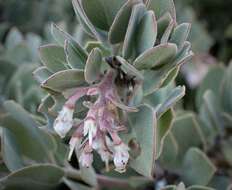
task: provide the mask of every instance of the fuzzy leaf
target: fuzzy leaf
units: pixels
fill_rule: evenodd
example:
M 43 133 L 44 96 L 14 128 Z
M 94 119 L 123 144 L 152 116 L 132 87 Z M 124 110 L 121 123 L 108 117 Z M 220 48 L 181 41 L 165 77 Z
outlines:
M 122 6 L 118 12 L 115 18 L 109 31 L 109 39 L 110 43 L 115 44 L 123 41 L 125 37 L 127 29 L 132 11 L 132 7 L 136 4 L 140 3 L 142 1 L 140 0 L 130 0 Z
M 163 100 L 160 105 L 157 111 L 157 118 L 159 118 L 164 113 L 178 101 L 185 95 L 185 87 L 177 86 L 179 87 L 177 87 L 170 92 L 166 98 L 166 99 Z
M 6 101 L 4 106 L 9 115 L 2 119 L 2 126 L 8 129 L 12 133 L 5 133 L 9 139 L 7 139 L 8 145 L 14 145 L 14 147 L 10 147 L 16 151 L 7 152 L 6 153 L 7 149 L 5 149 L 6 157 L 9 158 L 12 152 L 15 154 L 20 153 L 21 160 L 26 162 L 25 157 L 31 161 L 36 161 L 41 163 L 44 162 L 48 162 L 50 159 L 50 154 L 55 150 L 56 146 L 53 138 L 44 131 L 40 130 L 37 126 L 37 123 L 32 119 L 28 113 L 17 104 L 12 101 Z M 14 168 L 10 162 L 9 164 L 9 169 L 14 170 L 19 168 Z M 13 160 L 9 159 L 8 162 Z
M 38 112 L 42 113 L 46 119 L 47 123 L 45 127 L 49 130 L 52 131 L 53 129 L 53 125 L 55 118 L 50 115 L 50 111 L 49 108 L 50 108 L 54 105 L 54 101 L 53 98 L 49 95 L 45 96 L 41 101 L 40 105 L 38 107 Z
M 172 24 L 173 20 L 170 14 L 171 13 L 166 12 L 168 13 L 165 14 L 157 20 L 157 26 L 158 30 L 157 33 L 158 31 L 157 37 L 160 41 L 162 37 L 165 32 L 165 31 L 170 24 L 171 22 Z
M 44 45 L 46 46 L 41 46 L 39 49 L 40 56 L 41 60 L 43 63 L 47 68 L 50 72 L 57 72 L 62 70 L 66 70 L 67 68 L 66 57 L 64 52 L 64 48 L 60 47 L 61 46 L 51 45 Z
M 143 85 L 144 96 L 148 96 L 152 94 L 161 87 L 169 75 L 171 67 L 168 65 L 166 66 L 161 68 L 157 70 L 144 70 L 144 76 L 147 76 L 144 78 Z
M 204 100 L 203 104 L 201 105 L 199 117 L 204 123 L 204 125 L 202 125 L 202 129 L 204 129 L 204 131 L 209 141 L 214 142 L 214 138 L 218 135 L 221 134 L 222 136 L 223 121 L 221 115 L 220 116 L 221 110 L 219 105 L 220 103 L 216 98 L 214 94 L 213 94 L 211 90 L 207 90 L 203 96 Z
M 16 28 L 12 28 L 9 32 L 6 38 L 6 40 L 5 44 L 7 49 L 12 49 L 14 48 L 23 41 L 23 36 L 21 32 Z
M 91 23 L 84 12 L 81 2 L 81 0 L 72 0 L 73 7 L 79 22 L 80 22 L 80 23 L 85 31 L 90 35 L 95 38 L 99 39 L 99 36 L 93 25 Z
M 40 83 L 42 83 L 52 75 L 52 73 L 44 66 L 37 68 L 33 73 L 34 78 Z
M 30 189 L 39 190 L 45 190 L 43 189 L 51 190 L 55 188 L 60 183 L 62 178 L 64 175 L 64 173 L 62 169 L 56 166 L 48 164 L 43 164 L 45 165 L 40 164 L 42 165 L 36 165 L 28 167 L 26 167 L 13 173 L 8 176 L 1 179 L 0 182 L 0 186 L 5 188 L 3 189 L 6 190 L 21 189 L 28 190 L 32 190 Z
M 160 40 L 160 44 L 164 44 L 168 43 L 169 40 L 172 32 L 175 25 L 175 21 L 172 19 L 167 27 L 164 32 Z
M 6 166 L 11 171 L 17 170 L 25 166 L 25 164 L 20 155 L 20 152 L 18 148 L 17 142 L 14 137 L 13 133 L 8 129 L 7 128 L 3 128 L 2 130 L 1 139 L 1 147 L 2 157 Z
M 232 76 L 232 61 L 226 71 L 222 84 L 221 99 L 223 107 L 223 109 L 231 115 L 232 115 L 232 94 L 231 90 L 232 86 L 231 84 Z
M 137 58 L 136 59 L 133 64 L 137 69 L 150 69 L 155 67 L 160 66 L 166 63 L 172 59 L 174 58 L 174 57 L 177 53 L 177 47 L 175 44 L 167 43 L 169 44 L 160 45 L 150 49 L 146 51 Z
M 172 130 L 171 130 L 173 135 L 177 142 L 179 146 L 179 151 L 177 161 L 180 163 L 188 149 L 192 147 L 196 147 L 203 144 L 204 145 L 205 145 L 205 141 L 201 130 L 193 114 L 192 113 L 189 113 L 185 114 L 176 118 L 173 124 Z M 175 165 L 178 166 L 178 163 Z M 195 136 L 194 137 L 194 138 L 191 137 Z
M 86 62 L 88 56 L 87 53 L 75 39 L 67 33 L 60 29 L 57 25 L 53 24 L 52 25 L 51 30 L 54 38 L 59 44 L 60 45 L 65 47 L 65 53 L 67 57 L 67 59 L 66 57 L 68 63 L 72 68 L 83 69 Z
M 197 91 L 196 100 L 196 104 L 199 109 L 202 104 L 203 100 L 203 96 L 206 90 L 210 90 L 214 93 L 216 97 L 220 97 L 220 94 L 218 89 L 220 89 L 222 83 L 223 77 L 225 74 L 225 69 L 221 65 L 218 65 L 214 66 L 209 70 L 207 74 L 204 78 L 200 86 Z
M 109 49 L 103 45 L 104 44 L 98 41 L 88 41 L 85 48 L 88 53 L 89 53 L 95 48 L 99 48 L 102 52 L 103 56 L 106 57 L 110 56 L 111 53 Z
M 183 65 L 181 64 L 185 63 L 191 59 L 194 54 L 193 53 L 191 50 L 191 43 L 187 41 L 185 41 L 183 47 L 181 51 L 179 51 L 174 61 L 174 64 L 177 65 Z
M 175 67 L 169 72 L 167 77 L 165 79 L 162 85 L 162 87 L 166 87 L 165 86 L 169 85 L 169 84 L 174 82 L 180 70 L 180 66 L 176 66 L 178 67 Z
M 156 157 L 155 157 L 157 160 L 160 156 L 162 152 L 163 148 L 164 142 L 167 136 L 171 129 L 173 122 L 174 114 L 173 110 L 170 109 L 159 118 L 157 126 L 156 135 L 157 142 L 156 145 Z
M 22 42 L 18 44 L 13 48 L 7 51 L 6 50 L 5 56 L 4 54 L 6 60 L 17 65 L 21 65 L 29 62 L 32 62 L 33 58 L 32 59 L 32 55 L 28 46 L 25 42 Z
M 185 41 L 186 41 L 190 31 L 190 27 L 191 27 L 189 23 L 183 23 L 179 25 L 175 27 L 175 28 L 172 34 L 170 41 L 171 43 L 175 43 L 177 45 L 178 49 L 182 49 L 183 46 Z
M 88 18 L 94 26 L 102 30 L 108 31 L 113 21 L 116 14 L 120 8 L 126 1 L 127 0 L 110 0 L 112 1 L 104 0 L 94 0 L 96 1 L 88 0 L 82 0 L 82 2 L 83 8 Z
M 134 169 L 139 173 L 145 176 L 150 177 L 152 176 L 154 167 L 155 147 L 155 143 L 156 141 L 155 136 L 156 124 L 156 120 L 155 113 L 153 109 L 147 106 L 144 105 L 140 107 L 138 112 L 129 114 L 129 118 L 130 124 L 134 131 L 136 140 L 139 144 L 141 148 L 141 152 L 139 156 L 134 159 L 133 158 L 130 162 L 130 166 Z
M 78 87 L 81 85 L 85 84 L 84 73 L 83 71 L 77 69 L 74 69 L 70 70 L 66 70 L 58 72 L 49 77 L 42 85 L 42 87 L 50 89 L 55 91 L 60 92 L 64 91 L 66 89 L 71 88 Z
M 176 15 L 175 6 L 173 0 L 150 0 L 148 4 L 148 8 L 151 9 L 155 12 L 157 18 L 159 18 L 166 13 L 169 12 L 174 20 L 176 20 Z
M 34 81 L 32 75 L 31 76 L 32 71 L 36 68 L 36 65 L 30 64 L 31 65 L 25 64 L 24 64 L 19 67 L 11 78 L 7 85 L 7 89 L 6 87 L 5 92 L 10 98 L 15 98 L 17 101 L 17 94 L 18 90 L 26 91 L 30 87 L 34 84 L 36 84 L 36 81 Z M 22 97 L 18 97 L 20 98 L 18 100 L 22 99 Z M 18 95 L 20 96 L 22 95 Z
M 86 51 L 80 46 L 80 44 L 73 40 L 67 40 L 65 43 L 65 53 L 67 57 L 67 61 L 70 66 L 75 69 L 84 69 L 87 59 L 88 56 Z
M 202 185 L 207 185 L 214 174 L 216 170 L 216 168 L 215 167 L 203 152 L 196 148 L 192 148 L 188 150 L 184 159 L 182 171 L 183 171 L 182 176 L 182 177 L 187 184 Z
M 179 98 L 183 96 L 184 92 L 184 87 L 179 87 L 181 86 L 176 87 L 175 88 L 173 84 L 169 84 L 168 86 L 161 88 L 153 93 L 145 97 L 144 100 L 146 103 L 150 105 L 158 111 L 157 113 L 157 117 L 159 117 L 176 103 L 179 99 Z
M 79 22 L 81 25 L 83 29 L 87 34 L 95 39 L 100 40 L 98 41 L 106 42 L 107 40 L 107 32 L 98 28 L 94 26 L 92 22 L 91 22 L 86 14 L 85 9 L 84 11 L 82 0 L 72 0 L 73 5 L 74 9 L 75 12 Z
M 135 52 L 135 41 L 137 33 L 137 28 L 141 19 L 144 15 L 146 11 L 146 8 L 144 4 L 141 3 L 133 6 L 131 15 L 128 26 L 126 34 L 123 45 L 122 52 L 124 58 L 127 59 L 132 57 Z
M 86 81 L 91 84 L 92 83 L 100 79 L 101 73 L 102 56 L 100 49 L 96 48 L 94 48 L 90 53 L 87 60 L 84 73 Z
M 178 153 L 178 148 L 179 150 L 178 144 L 176 140 L 171 132 L 169 132 L 167 136 L 164 140 L 163 149 L 159 158 L 159 162 L 160 162 L 162 167 L 167 169 L 174 168 L 173 166 L 175 165 L 175 160 L 177 159 Z
M 156 41 L 157 33 L 157 26 L 156 19 L 154 13 L 155 12 L 149 11 L 145 13 L 141 20 L 139 24 L 137 33 L 136 38 L 136 51 L 137 55 L 139 55 L 148 49 L 153 47 Z
M 51 33 L 53 37 L 60 46 L 64 46 L 65 44 L 65 40 L 70 40 L 74 38 L 71 36 L 60 28 L 60 26 L 59 28 L 56 24 L 52 23 L 51 26 Z

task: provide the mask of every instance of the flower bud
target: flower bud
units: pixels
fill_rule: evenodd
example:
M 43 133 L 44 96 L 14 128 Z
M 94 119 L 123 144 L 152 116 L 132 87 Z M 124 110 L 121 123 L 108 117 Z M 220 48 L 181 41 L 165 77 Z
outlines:
M 60 111 L 58 116 L 54 122 L 54 129 L 61 138 L 64 138 L 65 136 L 72 127 L 73 123 L 73 117 L 74 109 L 66 106 L 67 105 L 64 105 L 62 110 Z
M 93 154 L 88 152 L 83 151 L 80 156 L 79 159 L 80 165 L 84 167 L 90 167 L 92 165 L 93 159 Z
M 69 140 L 69 144 L 70 152 L 69 150 L 68 160 L 70 160 L 74 150 L 76 146 L 79 146 L 81 142 L 81 139 L 77 137 L 72 137 L 70 141 Z
M 94 136 L 95 137 L 97 133 L 97 128 L 95 122 L 96 121 L 92 118 L 87 118 L 85 122 L 84 123 L 84 135 L 85 137 L 88 133 L 88 138 L 90 146 L 92 146 Z
M 121 142 L 120 144 L 116 145 L 115 144 L 114 151 L 114 164 L 116 168 L 114 169 L 117 171 L 121 173 L 125 172 L 127 163 L 128 163 L 129 157 L 129 152 L 128 154 L 129 149 L 128 146 Z
M 112 157 L 111 153 L 107 149 L 103 141 L 104 140 L 97 138 L 99 139 L 95 139 L 93 142 L 93 146 L 92 144 L 93 149 L 95 149 L 98 153 L 100 156 L 102 161 L 106 163 L 105 164 L 108 171 L 109 169 L 109 162 L 112 158 Z

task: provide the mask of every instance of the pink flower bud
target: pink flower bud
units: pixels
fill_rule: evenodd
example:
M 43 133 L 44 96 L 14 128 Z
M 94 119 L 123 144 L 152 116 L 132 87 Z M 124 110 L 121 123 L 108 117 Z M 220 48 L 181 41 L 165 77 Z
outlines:
M 93 157 L 92 153 L 87 152 L 83 151 L 80 156 L 79 159 L 79 163 L 80 161 L 81 166 L 86 167 L 90 167 L 91 166 L 93 161 Z

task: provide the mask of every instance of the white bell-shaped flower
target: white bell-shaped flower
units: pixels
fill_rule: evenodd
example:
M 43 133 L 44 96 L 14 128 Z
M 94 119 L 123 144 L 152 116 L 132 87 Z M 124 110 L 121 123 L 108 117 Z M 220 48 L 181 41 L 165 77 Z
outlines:
M 94 140 L 93 143 L 92 148 L 96 150 L 100 156 L 102 161 L 105 162 L 106 168 L 108 171 L 109 169 L 109 161 L 112 160 L 112 156 L 109 150 L 108 151 L 102 139 L 98 138 Z
M 72 108 L 70 108 L 64 105 L 62 110 L 60 111 L 58 116 L 54 122 L 54 129 L 61 138 L 64 138 L 65 136 L 69 131 L 72 127 L 73 123 L 73 117 L 74 109 Z
M 114 159 L 113 159 L 115 167 L 115 170 L 121 173 L 125 172 L 127 163 L 128 163 L 129 157 L 129 152 L 128 154 L 129 149 L 127 145 L 123 143 L 121 143 L 119 144 L 114 146 Z

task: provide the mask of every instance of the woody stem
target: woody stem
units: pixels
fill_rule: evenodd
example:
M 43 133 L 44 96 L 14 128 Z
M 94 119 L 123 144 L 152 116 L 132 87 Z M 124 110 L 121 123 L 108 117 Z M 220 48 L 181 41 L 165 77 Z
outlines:
M 99 189 L 101 189 L 101 187 L 114 187 L 126 189 L 132 189 L 128 182 L 128 180 L 121 179 L 105 176 L 98 174 L 97 173 L 97 178 Z M 72 168 L 67 168 L 65 169 L 66 177 L 67 177 L 74 180 L 78 180 L 78 181 L 82 180 L 80 171 Z

